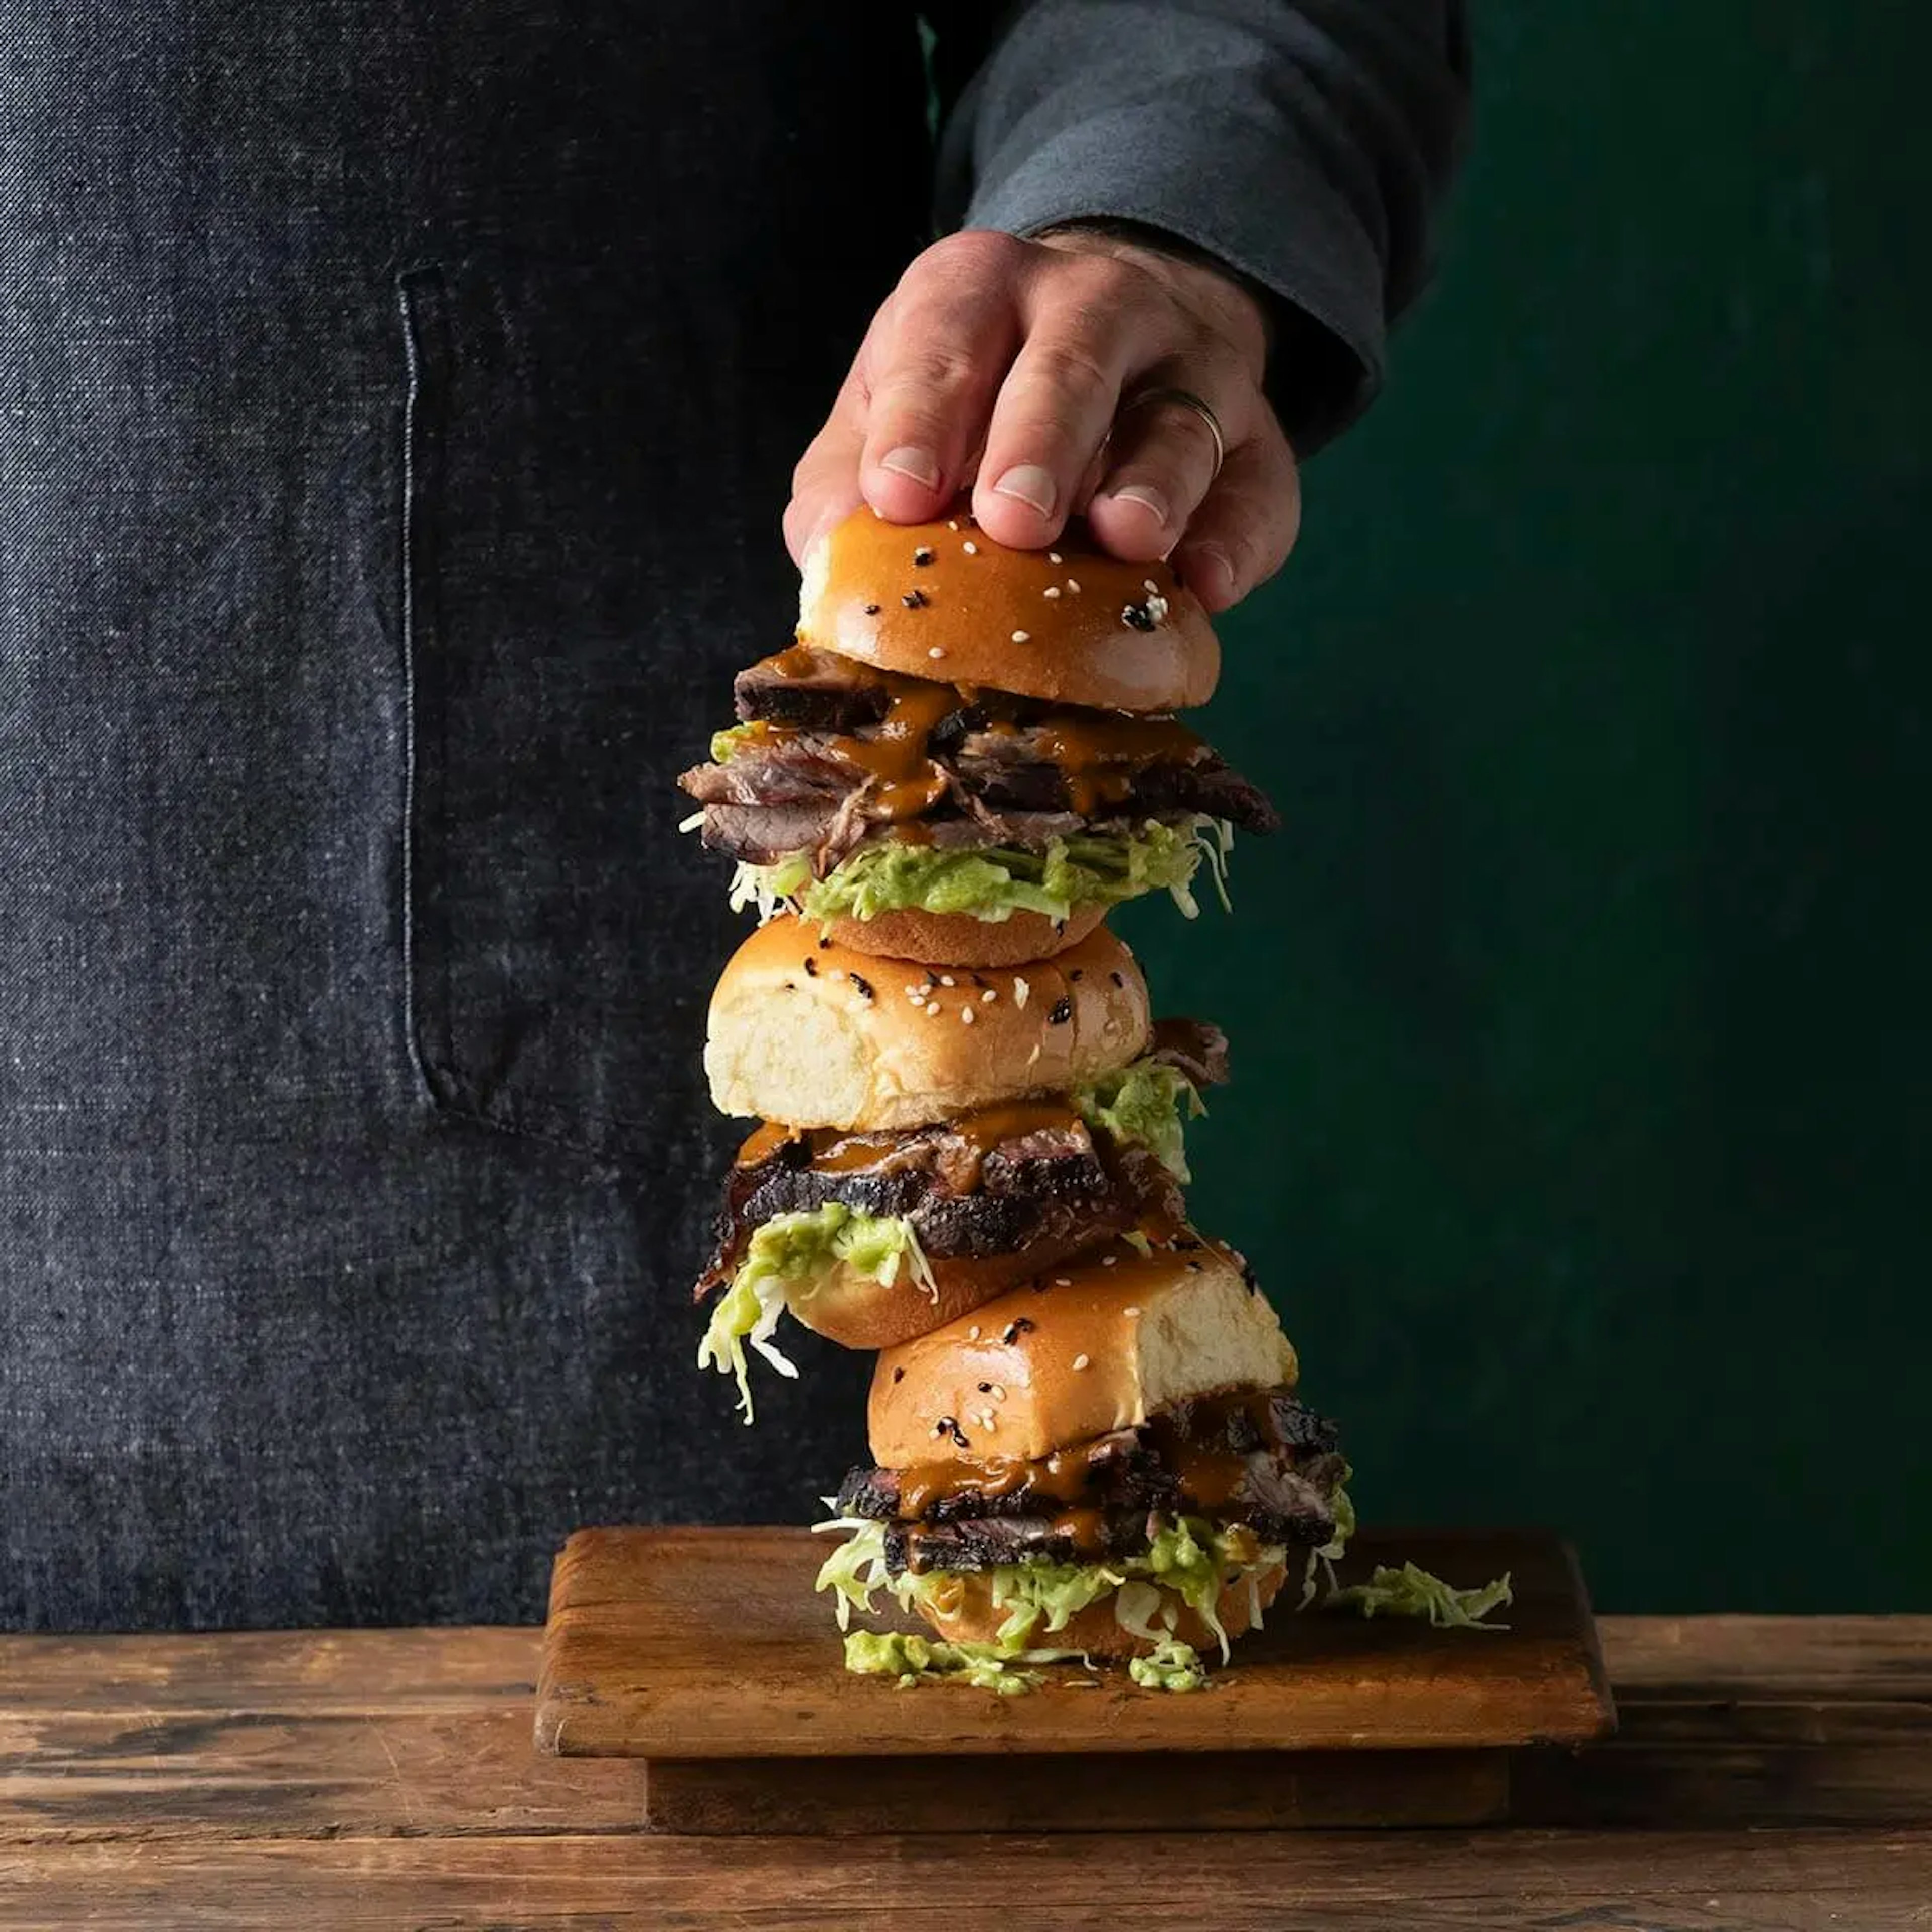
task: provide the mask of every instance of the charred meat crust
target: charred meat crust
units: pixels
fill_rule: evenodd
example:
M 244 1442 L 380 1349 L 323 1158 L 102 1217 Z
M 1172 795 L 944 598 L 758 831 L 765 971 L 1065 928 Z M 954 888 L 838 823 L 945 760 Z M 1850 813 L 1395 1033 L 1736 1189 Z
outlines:
M 1284 1390 L 1270 1392 L 1258 1418 L 1254 1406 L 1205 1402 L 1181 1403 L 1139 1427 L 1120 1430 L 1081 1447 L 1084 1473 L 1079 1494 L 1070 1502 L 1057 1484 L 1048 1494 L 1029 1479 L 986 1492 L 964 1489 L 936 1495 L 916 1522 L 901 1520 L 902 1472 L 858 1467 L 848 1473 L 837 1498 L 841 1514 L 884 1522 L 889 1568 L 975 1570 L 1036 1557 L 1060 1562 L 1130 1556 L 1147 1548 L 1151 1520 L 1204 1514 L 1220 1524 L 1245 1524 L 1264 1542 L 1312 1548 L 1334 1535 L 1333 1493 L 1344 1472 L 1334 1426 Z M 1189 1465 L 1202 1454 L 1240 1459 L 1240 1472 L 1231 1493 L 1205 1502 L 1188 1488 Z
M 1076 1120 L 1063 1132 L 998 1143 L 976 1158 L 945 1124 L 878 1137 L 880 1159 L 863 1169 L 826 1172 L 812 1166 L 804 1139 L 790 1140 L 757 1165 L 733 1168 L 713 1227 L 715 1252 L 696 1288 L 700 1298 L 728 1282 L 752 1232 L 775 1215 L 838 1203 L 874 1216 L 901 1216 L 910 1221 L 928 1258 L 938 1261 L 1041 1250 L 1043 1267 L 1153 1219 L 1178 1222 L 1182 1215 L 1178 1190 L 1164 1168 L 1144 1148 L 1118 1145 Z

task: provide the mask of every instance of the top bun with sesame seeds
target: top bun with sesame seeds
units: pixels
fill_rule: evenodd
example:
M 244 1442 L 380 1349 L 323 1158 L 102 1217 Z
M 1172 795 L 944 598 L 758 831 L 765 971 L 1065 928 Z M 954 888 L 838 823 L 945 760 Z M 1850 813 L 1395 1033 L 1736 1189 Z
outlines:
M 725 966 L 711 1000 L 704 1060 L 714 1102 L 723 1113 L 800 1126 L 883 1131 L 917 1126 L 1036 1094 L 1060 1092 L 1130 1064 L 1148 1046 L 1151 1024 L 1146 984 L 1128 949 L 1104 926 L 1052 959 L 1014 968 L 928 968 L 850 950 L 823 936 L 817 922 L 785 915 L 754 931 Z
M 1082 522 L 1075 519 L 1052 550 L 1016 550 L 998 544 L 977 528 L 962 504 L 946 517 L 916 525 L 886 522 L 863 506 L 824 536 L 805 558 L 798 636 L 801 642 L 890 670 L 963 686 L 982 686 L 1055 703 L 1142 713 L 1166 712 L 1207 702 L 1219 680 L 1220 647 L 1204 608 L 1166 562 L 1126 562 L 1100 550 Z
M 1145 1255 L 1124 1240 L 1058 1269 L 879 1356 L 872 1384 L 868 1415 L 871 1454 L 886 1467 L 1036 1460 L 1064 1448 L 1139 1426 L 1178 1403 L 1240 1390 L 1292 1390 L 1299 1376 L 1296 1354 L 1269 1302 L 1252 1288 L 1240 1257 L 1222 1244 L 1184 1234 L 1179 1245 L 1156 1245 Z

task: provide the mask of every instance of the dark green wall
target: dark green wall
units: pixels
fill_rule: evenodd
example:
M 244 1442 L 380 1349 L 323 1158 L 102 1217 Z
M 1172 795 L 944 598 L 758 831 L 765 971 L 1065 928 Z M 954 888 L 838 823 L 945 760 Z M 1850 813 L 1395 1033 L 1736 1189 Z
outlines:
M 1283 579 L 1227 625 L 1230 668 L 1210 725 L 1281 802 L 1287 829 L 1238 854 L 1236 921 L 1132 920 L 1167 1004 L 1222 1018 L 1236 1040 L 1238 1083 L 1198 1131 L 1197 1213 L 1262 1262 L 1303 1352 L 1306 1388 L 1346 1424 L 1365 1510 L 1381 1520 L 1547 1522 L 1573 1535 L 1605 1608 L 1932 1609 L 1931 928 L 1924 852 L 1932 742 L 1932 500 L 1924 456 L 1932 418 L 1932 146 L 1925 136 L 1932 9 L 1839 0 L 1628 0 L 1616 9 L 1488 0 L 1481 16 L 1479 127 L 1436 289 L 1400 338 L 1391 388 L 1366 424 L 1310 470 L 1303 547 Z

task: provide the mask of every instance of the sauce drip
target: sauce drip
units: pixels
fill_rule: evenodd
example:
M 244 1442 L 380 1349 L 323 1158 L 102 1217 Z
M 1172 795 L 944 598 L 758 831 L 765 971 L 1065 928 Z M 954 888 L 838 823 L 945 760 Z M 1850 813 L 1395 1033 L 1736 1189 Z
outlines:
M 1083 1125 L 1076 1111 L 1064 1099 L 1014 1102 L 970 1112 L 945 1124 L 944 1132 L 964 1144 L 964 1160 L 948 1169 L 952 1184 L 962 1192 L 977 1186 L 985 1160 L 1002 1143 L 1040 1132 L 1063 1131 Z M 903 1132 L 868 1133 L 833 1128 L 797 1130 L 777 1123 L 764 1122 L 741 1144 L 734 1164 L 741 1168 L 756 1166 L 795 1142 L 802 1142 L 806 1150 L 806 1166 L 820 1173 L 860 1173 L 880 1163 L 908 1138 Z
M 1164 1412 L 1149 1418 L 1142 1441 L 1176 1479 L 1185 1508 L 1213 1514 L 1236 1499 L 1252 1455 L 1281 1454 L 1286 1448 L 1274 1424 L 1274 1390 L 1252 1389 L 1189 1404 L 1186 1430 L 1174 1414 Z M 1102 1443 L 1093 1441 L 1058 1448 L 1041 1459 L 957 1458 L 913 1465 L 900 1472 L 898 1520 L 916 1523 L 939 1503 L 968 1495 L 990 1502 L 1010 1498 L 1030 1484 L 1036 1496 L 1063 1506 L 1062 1513 L 1092 1517 L 1097 1528 L 1100 1514 L 1086 1506 Z M 1237 1415 L 1244 1415 L 1257 1448 L 1244 1451 L 1226 1447 L 1230 1427 Z
M 838 676 L 868 691 L 884 691 L 887 700 L 885 716 L 868 734 L 831 734 L 826 742 L 839 761 L 863 773 L 869 784 L 864 811 L 868 819 L 899 825 L 917 818 L 944 799 L 949 787 L 946 775 L 929 756 L 932 734 L 946 719 L 978 701 L 977 691 L 839 660 Z M 1030 757 L 1057 767 L 1066 788 L 1068 808 L 1090 818 L 1130 798 L 1136 772 L 1151 764 L 1193 764 L 1203 752 L 1202 740 L 1172 718 L 1059 706 L 1028 726 L 996 718 L 980 728 L 992 734 L 1013 738 L 1030 733 Z M 802 682 L 826 674 L 829 654 L 796 644 L 757 667 L 771 676 Z M 797 735 L 798 728 L 759 721 L 751 742 L 768 745 Z

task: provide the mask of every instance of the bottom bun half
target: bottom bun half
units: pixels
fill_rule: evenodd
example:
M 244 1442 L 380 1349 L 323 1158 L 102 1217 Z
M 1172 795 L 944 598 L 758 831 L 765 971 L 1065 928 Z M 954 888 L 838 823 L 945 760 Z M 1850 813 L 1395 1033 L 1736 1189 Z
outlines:
M 1049 1633 L 1039 1626 L 1026 1641 L 1029 1648 L 1077 1649 L 1094 1657 L 1122 1660 L 1150 1653 L 1154 1645 L 1121 1625 L 1114 1614 L 1115 1597 L 1110 1593 L 1075 1615 L 1061 1630 Z M 993 1606 L 991 1578 L 982 1573 L 960 1573 L 958 1592 L 945 1592 L 940 1601 L 921 1600 L 919 1612 L 939 1635 L 951 1642 L 994 1642 L 1008 1611 Z M 1286 1576 L 1286 1566 L 1276 1564 L 1250 1580 L 1244 1576 L 1222 1588 L 1216 1612 L 1231 1642 L 1253 1628 L 1256 1604 L 1264 1613 L 1279 1594 Z M 1172 1592 L 1162 1590 L 1162 1611 L 1152 1620 L 1162 1624 L 1168 1609 L 1175 1612 L 1172 1635 L 1204 1653 L 1219 1648 L 1219 1640 L 1204 1620 Z
M 1064 922 L 1035 912 L 1017 911 L 1003 921 L 984 920 L 968 914 L 940 914 L 909 909 L 880 913 L 869 920 L 842 916 L 830 922 L 830 935 L 837 945 L 877 957 L 903 960 L 922 965 L 972 968 L 1018 966 L 1051 958 L 1079 943 L 1102 923 L 1106 908 L 1093 905 L 1076 909 Z
M 1022 1250 L 986 1256 L 932 1259 L 929 1280 L 922 1282 L 903 1262 L 892 1282 L 886 1285 L 841 1262 L 807 1292 L 788 1294 L 786 1304 L 794 1319 L 836 1343 L 854 1349 L 874 1351 L 893 1348 L 944 1326 L 1070 1258 L 1093 1241 L 1090 1229 L 1062 1241 L 1036 1238 Z

